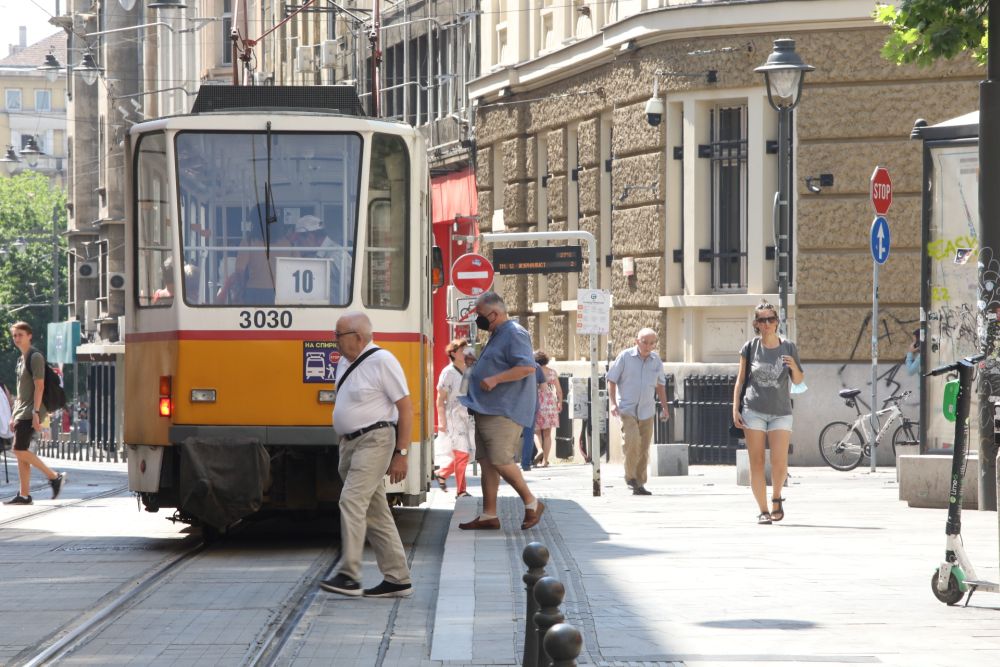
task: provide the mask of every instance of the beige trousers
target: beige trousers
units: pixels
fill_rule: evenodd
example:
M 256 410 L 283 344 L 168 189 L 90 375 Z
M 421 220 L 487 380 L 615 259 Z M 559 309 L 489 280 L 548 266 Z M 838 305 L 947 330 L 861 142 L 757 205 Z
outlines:
M 402 543 L 387 502 L 384 480 L 395 446 L 395 429 L 381 428 L 367 433 L 351 441 L 341 438 L 339 448 L 339 472 L 344 484 L 339 503 L 341 515 L 342 552 L 337 571 L 357 581 L 361 581 L 361 565 L 366 534 L 375 554 L 378 567 L 385 579 L 393 583 L 410 584 L 410 576 Z
M 647 480 L 647 469 L 649 449 L 652 441 L 655 416 L 641 421 L 632 415 L 620 414 L 623 445 L 625 476 L 626 480 L 634 480 L 640 485 L 644 485 Z

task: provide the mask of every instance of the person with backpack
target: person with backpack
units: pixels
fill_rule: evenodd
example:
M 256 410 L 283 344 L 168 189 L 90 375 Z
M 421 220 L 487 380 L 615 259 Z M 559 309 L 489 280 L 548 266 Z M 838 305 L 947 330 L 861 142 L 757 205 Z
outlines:
M 37 467 L 48 478 L 52 491 L 52 498 L 57 499 L 67 478 L 66 472 L 57 473 L 51 469 L 29 448 L 34 432 L 41 430 L 46 411 L 43 399 L 46 383 L 46 363 L 42 354 L 32 346 L 32 328 L 27 322 L 20 321 L 11 326 L 11 333 L 14 345 L 21 352 L 16 369 L 17 385 L 16 396 L 10 420 L 10 427 L 14 434 L 14 453 L 18 462 L 19 494 L 4 503 L 10 505 L 31 505 L 33 500 L 30 494 L 31 466 Z

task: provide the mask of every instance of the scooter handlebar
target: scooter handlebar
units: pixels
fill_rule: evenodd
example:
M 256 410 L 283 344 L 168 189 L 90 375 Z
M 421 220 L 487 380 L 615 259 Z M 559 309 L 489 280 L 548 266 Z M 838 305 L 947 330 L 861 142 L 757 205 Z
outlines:
M 978 354 L 967 357 L 955 362 L 935 368 L 924 375 L 926 376 L 936 376 L 959 370 L 960 366 L 972 366 L 985 358 L 985 354 Z

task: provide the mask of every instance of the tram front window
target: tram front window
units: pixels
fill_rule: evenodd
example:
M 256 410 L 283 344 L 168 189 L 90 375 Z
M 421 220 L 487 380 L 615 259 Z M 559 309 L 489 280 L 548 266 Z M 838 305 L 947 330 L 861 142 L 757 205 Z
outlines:
M 361 136 L 349 133 L 313 133 L 185 132 L 177 134 L 176 147 L 184 263 L 196 267 L 197 283 L 185 286 L 184 300 L 190 304 L 247 306 L 296 305 L 346 306 L 351 300 L 362 147 Z

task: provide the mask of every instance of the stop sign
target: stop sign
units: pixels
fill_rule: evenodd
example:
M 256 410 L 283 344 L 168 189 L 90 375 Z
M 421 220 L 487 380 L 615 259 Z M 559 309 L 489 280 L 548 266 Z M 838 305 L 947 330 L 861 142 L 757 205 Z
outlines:
M 492 287 L 494 276 L 494 270 L 490 261 L 481 255 L 470 253 L 461 256 L 455 260 L 451 270 L 451 280 L 456 289 L 469 296 L 477 296 Z
M 892 182 L 888 171 L 885 167 L 877 166 L 871 176 L 870 185 L 871 200 L 874 209 L 877 214 L 881 216 L 886 214 L 892 203 Z

